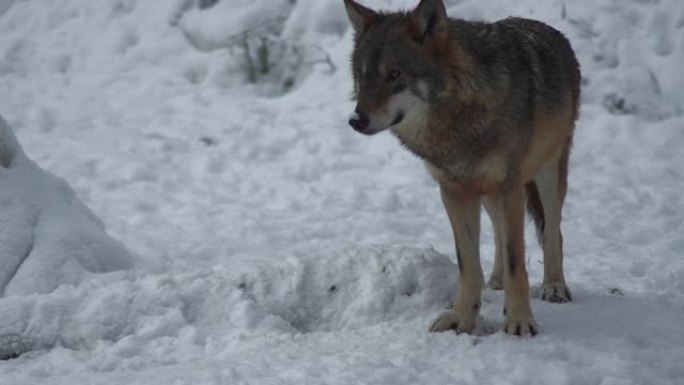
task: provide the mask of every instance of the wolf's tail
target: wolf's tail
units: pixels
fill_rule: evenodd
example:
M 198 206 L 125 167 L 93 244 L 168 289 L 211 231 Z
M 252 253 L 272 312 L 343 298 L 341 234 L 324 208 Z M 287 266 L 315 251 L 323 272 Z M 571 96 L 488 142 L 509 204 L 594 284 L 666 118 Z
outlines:
M 544 208 L 541 199 L 538 187 L 534 180 L 532 180 L 525 185 L 527 199 L 527 210 L 531 217 L 532 217 L 536 227 L 537 236 L 540 243 L 542 243 L 542 239 L 545 225 L 544 212 Z

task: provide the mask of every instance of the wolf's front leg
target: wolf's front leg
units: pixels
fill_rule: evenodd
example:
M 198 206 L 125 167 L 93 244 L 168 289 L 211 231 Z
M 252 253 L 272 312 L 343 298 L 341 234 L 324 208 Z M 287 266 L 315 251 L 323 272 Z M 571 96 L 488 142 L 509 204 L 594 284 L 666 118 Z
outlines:
M 532 314 L 529 297 L 529 285 L 524 256 L 524 221 L 525 195 L 523 186 L 512 186 L 510 190 L 502 194 L 497 201 L 497 209 L 501 210 L 498 216 L 501 220 L 494 226 L 505 246 L 503 250 L 503 281 L 505 293 L 505 306 L 504 311 L 505 315 L 504 330 L 507 334 L 512 334 L 520 336 L 531 335 L 536 335 L 538 331 L 538 326 Z
M 443 184 L 441 188 L 441 197 L 451 223 L 456 243 L 456 252 L 460 274 L 459 287 L 458 293 L 451 309 L 441 314 L 430 326 L 430 332 L 439 332 L 449 330 L 453 330 L 457 332 L 472 333 L 481 304 L 481 293 L 483 286 L 483 277 L 480 264 L 479 249 L 480 223 L 480 197 L 460 194 Z

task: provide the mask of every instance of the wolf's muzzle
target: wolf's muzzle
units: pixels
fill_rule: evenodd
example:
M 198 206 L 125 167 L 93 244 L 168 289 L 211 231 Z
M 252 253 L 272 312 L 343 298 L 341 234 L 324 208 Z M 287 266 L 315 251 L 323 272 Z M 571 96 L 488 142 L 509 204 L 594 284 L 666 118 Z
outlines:
M 362 133 L 367 134 L 366 130 L 367 131 L 369 123 L 369 119 L 365 115 L 355 112 L 350 118 L 348 122 L 350 126 L 351 126 L 358 132 Z

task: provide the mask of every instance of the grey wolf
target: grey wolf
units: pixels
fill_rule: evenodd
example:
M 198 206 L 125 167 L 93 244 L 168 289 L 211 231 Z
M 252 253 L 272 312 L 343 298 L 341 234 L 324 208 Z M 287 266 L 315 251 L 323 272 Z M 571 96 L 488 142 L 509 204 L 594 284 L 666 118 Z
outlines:
M 423 159 L 429 172 L 439 184 L 442 200 L 453 231 L 460 274 L 458 292 L 451 309 L 440 314 L 428 329 L 434 332 L 450 330 L 467 333 L 473 332 L 481 305 L 481 293 L 484 287 L 479 248 L 481 204 L 491 218 L 495 232 L 495 264 L 488 283 L 494 289 L 505 289 L 503 331 L 522 336 L 538 334 L 539 327 L 531 312 L 524 246 L 524 220 L 526 207 L 534 220 L 544 257 L 544 275 L 541 291 L 543 300 L 559 303 L 572 300 L 564 277 L 561 225 L 562 208 L 567 190 L 568 161 L 578 108 L 580 85 L 579 64 L 568 40 L 557 30 L 539 21 L 514 17 L 491 23 L 468 21 L 448 17 L 442 0 L 423 0 L 409 12 L 377 12 L 351 0 L 343 0 L 355 33 L 352 66 L 356 107 L 348 123 L 357 131 L 368 136 L 389 129 L 408 150 Z

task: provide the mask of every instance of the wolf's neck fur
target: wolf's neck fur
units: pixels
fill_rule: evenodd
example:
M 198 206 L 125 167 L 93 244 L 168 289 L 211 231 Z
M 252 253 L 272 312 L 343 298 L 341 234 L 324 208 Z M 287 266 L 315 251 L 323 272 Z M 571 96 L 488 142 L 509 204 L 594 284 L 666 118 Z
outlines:
M 496 69 L 494 63 L 488 63 L 478 54 L 493 58 L 497 55 L 495 47 L 491 46 L 481 49 L 477 43 L 495 33 L 498 27 L 492 24 L 450 19 L 447 53 L 438 59 L 442 62 L 445 69 L 440 89 L 431 94 L 430 100 L 424 101 L 419 111 L 422 119 L 413 118 L 392 130 L 406 148 L 421 158 L 444 170 L 452 170 L 460 176 L 468 176 L 470 168 L 488 155 L 498 146 L 501 133 L 499 128 L 504 122 L 497 121 L 497 111 L 506 103 L 504 90 L 508 88 L 507 79 L 504 74 L 494 78 L 488 73 Z M 473 45 L 478 45 L 479 53 L 474 52 Z
M 495 128 L 490 128 L 486 119 L 487 113 L 484 105 L 478 103 L 459 101 L 445 95 L 433 102 L 422 103 L 419 114 L 412 119 L 407 119 L 392 130 L 404 147 L 419 157 L 444 170 L 452 170 L 453 176 L 468 176 L 471 167 L 490 152 L 499 135 Z

